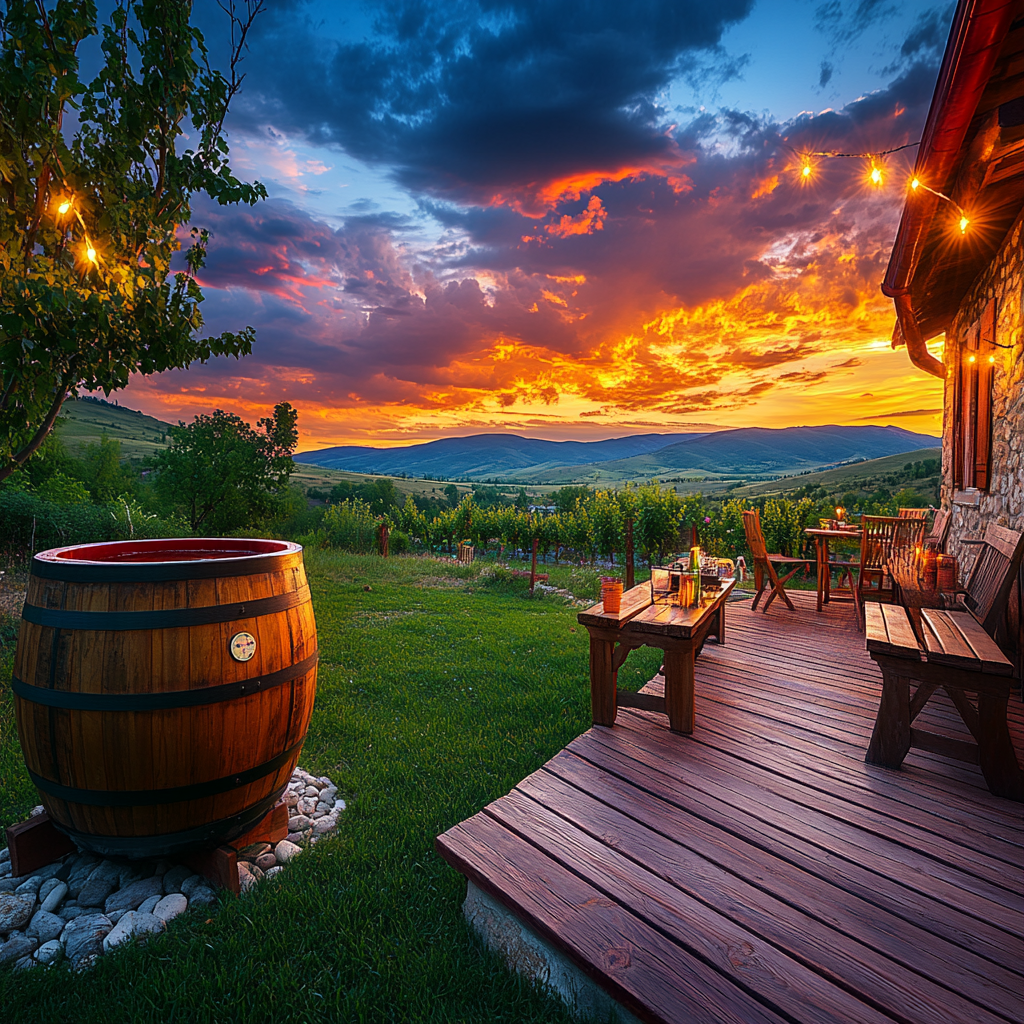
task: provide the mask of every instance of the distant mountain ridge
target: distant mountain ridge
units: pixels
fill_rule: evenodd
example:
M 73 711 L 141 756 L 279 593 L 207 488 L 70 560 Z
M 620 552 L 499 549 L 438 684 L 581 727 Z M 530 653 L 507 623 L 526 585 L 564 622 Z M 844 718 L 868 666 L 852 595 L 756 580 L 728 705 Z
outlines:
M 297 454 L 294 461 L 347 471 L 383 474 L 483 477 L 507 475 L 518 470 L 625 459 L 657 450 L 683 438 L 701 437 L 705 434 L 641 434 L 590 442 L 570 441 L 554 441 L 493 433 L 442 439 L 401 448 L 381 449 L 363 446 L 342 446 Z
M 714 473 L 785 474 L 820 469 L 856 459 L 870 459 L 939 446 L 942 439 L 892 426 L 826 426 L 814 427 L 744 428 L 696 434 L 642 434 L 591 442 L 553 441 L 502 434 L 485 434 L 443 439 L 402 448 L 383 449 L 361 446 L 343 446 L 295 455 L 295 461 L 353 472 L 474 479 L 505 478 L 531 482 L 551 482 L 595 476 L 608 480 L 651 477 L 686 469 Z

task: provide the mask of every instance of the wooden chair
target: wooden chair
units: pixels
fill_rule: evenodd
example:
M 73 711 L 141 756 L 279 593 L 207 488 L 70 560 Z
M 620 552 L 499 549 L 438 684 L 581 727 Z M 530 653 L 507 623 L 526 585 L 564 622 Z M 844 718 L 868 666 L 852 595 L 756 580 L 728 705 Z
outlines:
M 898 518 L 927 519 L 929 509 L 925 508 L 900 508 L 898 511 Z
M 780 597 L 792 611 L 795 607 L 785 591 L 784 584 L 792 578 L 802 568 L 807 569 L 815 561 L 799 558 L 767 553 L 766 545 L 760 523 L 759 510 L 753 509 L 742 513 L 747 543 L 754 563 L 754 576 L 756 592 L 751 609 L 756 609 L 767 584 L 766 580 L 771 583 L 772 592 L 767 599 L 762 611 L 766 614 L 775 597 Z M 776 572 L 775 565 L 797 563 L 795 567 L 784 576 L 780 578 Z
M 863 607 L 866 601 L 894 602 L 894 587 L 886 565 L 896 553 L 909 547 L 920 545 L 926 524 L 925 520 L 918 518 L 863 515 L 861 521 L 861 549 L 857 583 L 855 593 L 858 619 L 863 626 Z
M 935 512 L 931 528 L 923 537 L 921 543 L 924 549 L 944 552 L 948 533 L 951 523 L 951 513 L 947 510 L 940 509 Z

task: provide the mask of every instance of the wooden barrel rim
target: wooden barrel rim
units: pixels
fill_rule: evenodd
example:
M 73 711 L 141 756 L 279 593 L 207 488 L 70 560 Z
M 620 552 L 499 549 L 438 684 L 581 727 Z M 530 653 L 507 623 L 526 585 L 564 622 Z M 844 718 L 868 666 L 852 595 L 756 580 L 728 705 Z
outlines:
M 249 538 L 174 538 L 123 542 L 105 542 L 56 548 L 37 553 L 32 560 L 32 575 L 40 578 L 74 582 L 156 582 L 238 576 L 279 571 L 289 566 L 302 551 L 302 546 L 292 542 Z

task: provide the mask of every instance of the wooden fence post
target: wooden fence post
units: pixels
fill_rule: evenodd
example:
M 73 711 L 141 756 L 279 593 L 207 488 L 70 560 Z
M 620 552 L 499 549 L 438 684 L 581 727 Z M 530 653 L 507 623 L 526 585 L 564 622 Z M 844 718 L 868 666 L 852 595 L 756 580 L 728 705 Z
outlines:
M 625 589 L 628 590 L 632 589 L 634 585 L 634 556 L 633 533 L 633 520 L 630 516 L 626 521 L 625 546 Z
M 538 544 L 538 538 L 533 538 L 532 551 L 532 558 L 530 582 L 530 592 L 533 593 L 536 579 L 536 567 Z

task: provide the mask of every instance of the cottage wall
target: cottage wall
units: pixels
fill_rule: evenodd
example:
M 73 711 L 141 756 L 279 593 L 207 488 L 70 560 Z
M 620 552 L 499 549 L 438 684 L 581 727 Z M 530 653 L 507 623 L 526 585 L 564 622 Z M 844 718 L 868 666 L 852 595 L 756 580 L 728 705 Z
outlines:
M 956 556 L 964 570 L 968 569 L 975 553 L 960 538 L 982 536 L 985 524 L 992 522 L 1016 530 L 1024 530 L 1024 330 L 1021 311 L 1024 304 L 1024 213 L 1008 233 L 995 258 L 979 278 L 962 303 L 946 337 L 944 360 L 947 370 L 945 386 L 942 468 L 942 505 L 953 512 L 947 551 Z M 970 327 L 978 321 L 989 300 L 997 301 L 996 342 L 1005 348 L 998 348 L 993 387 L 993 425 L 990 487 L 987 492 L 958 491 L 953 488 L 953 394 L 954 370 L 962 356 Z M 1024 584 L 1024 570 L 1011 598 L 1009 647 L 1024 653 L 1024 634 L 1021 627 L 1021 588 Z

